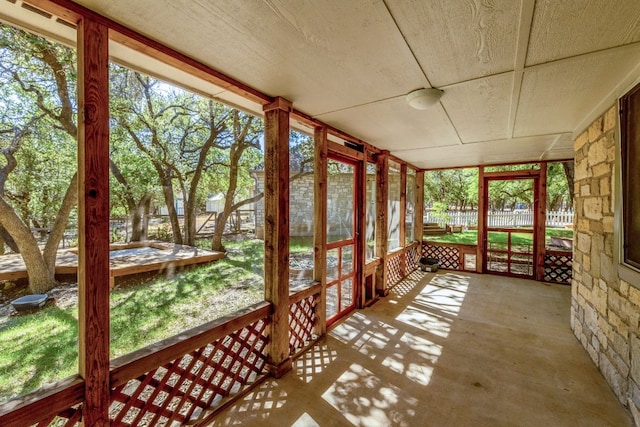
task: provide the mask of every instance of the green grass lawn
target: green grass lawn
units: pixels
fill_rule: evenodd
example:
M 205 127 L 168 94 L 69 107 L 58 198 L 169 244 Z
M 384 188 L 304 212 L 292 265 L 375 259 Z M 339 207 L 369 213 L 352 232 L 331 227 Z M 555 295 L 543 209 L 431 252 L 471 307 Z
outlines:
M 424 240 L 435 242 L 464 244 L 473 245 L 477 245 L 477 230 L 470 230 L 457 233 L 450 233 L 439 236 L 425 236 Z M 533 235 L 530 233 L 512 233 L 512 246 L 531 246 L 533 242 Z M 546 244 L 550 242 L 551 237 L 573 238 L 573 229 L 562 229 L 546 228 Z M 494 248 L 500 247 L 507 248 L 507 232 L 490 232 L 489 240 L 495 244 Z
M 149 277 L 118 284 L 111 293 L 111 357 L 122 355 L 201 324 L 264 300 L 263 267 L 264 242 L 257 240 L 250 240 L 243 243 L 227 242 L 228 256 L 214 263 L 185 270 L 171 277 Z M 77 373 L 78 357 L 78 320 L 77 308 L 75 304 L 63 309 L 53 305 L 32 314 L 0 318 L 0 403 L 22 394 L 35 390 L 43 385 Z

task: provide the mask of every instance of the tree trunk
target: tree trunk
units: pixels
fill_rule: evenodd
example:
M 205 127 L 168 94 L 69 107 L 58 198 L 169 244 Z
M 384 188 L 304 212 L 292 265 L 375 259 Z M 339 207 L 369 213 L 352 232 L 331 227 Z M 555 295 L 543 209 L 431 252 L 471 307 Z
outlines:
M 565 176 L 567 180 L 569 195 L 570 195 L 569 202 L 572 208 L 574 204 L 574 161 L 568 161 L 562 163 Z
M 141 226 L 143 218 L 142 219 L 142 214 L 140 210 L 140 205 L 137 209 L 132 210 L 130 215 L 131 221 L 131 235 L 130 242 L 138 242 L 142 240 L 142 230 Z
M 174 199 L 173 188 L 170 177 L 167 177 L 165 173 L 162 173 L 161 177 L 162 189 L 171 225 L 173 242 L 177 244 L 183 244 L 182 236 L 179 221 Z
M 69 217 L 72 210 L 77 203 L 78 185 L 78 177 L 76 172 L 73 176 L 67 189 L 54 224 L 49 235 L 47 242 L 43 251 L 43 258 L 48 270 L 55 271 L 55 261 L 58 248 L 67 226 Z
M 135 208 L 131 210 L 132 233 L 130 241 L 133 242 L 138 242 L 146 239 L 148 226 L 149 207 L 152 195 L 150 193 L 146 193 L 135 206 Z
M 54 270 L 48 268 L 43 256 L 34 237 L 29 228 L 15 212 L 13 208 L 0 196 L 0 224 L 8 230 L 11 230 L 11 234 L 19 249 L 27 270 L 29 281 L 29 288 L 32 293 L 42 293 L 46 292 L 55 286 Z
M 147 240 L 148 236 L 149 223 L 150 217 L 151 204 L 152 196 L 149 192 L 148 194 L 147 192 L 148 198 L 144 199 L 144 212 L 142 232 L 143 234 L 143 240 Z
M 196 217 L 195 208 L 191 206 L 192 204 L 191 199 L 185 206 L 184 218 L 185 236 L 185 244 L 191 246 L 195 246 L 196 234 Z
M 17 253 L 20 251 L 16 243 L 13 238 L 10 234 L 4 227 L 0 226 L 0 239 L 3 243 L 3 248 L 5 243 L 13 252 Z

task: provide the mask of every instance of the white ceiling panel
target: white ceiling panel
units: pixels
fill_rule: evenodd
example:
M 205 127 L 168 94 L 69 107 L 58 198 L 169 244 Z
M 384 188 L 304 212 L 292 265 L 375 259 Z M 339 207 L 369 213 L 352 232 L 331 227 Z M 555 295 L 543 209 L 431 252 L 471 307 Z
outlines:
M 163 7 L 158 7 L 156 0 L 115 0 L 108 2 L 93 0 L 78 1 L 110 16 L 118 15 L 118 10 L 130 9 L 131 13 L 117 19 L 156 39 L 170 39 L 172 46 L 219 70 L 272 96 L 281 96 L 295 101 L 297 106 L 312 115 L 397 96 L 426 84 L 424 77 L 383 3 L 378 1 L 348 2 L 337 0 L 318 2 L 295 2 L 276 0 L 257 2 L 219 1 L 164 2 Z M 153 24 L 158 21 L 171 21 L 161 27 Z M 183 27 L 188 21 L 188 31 Z
M 612 1 L 596 0 L 575 0 L 571 1 L 545 0 L 537 0 L 536 3 L 526 64 L 531 65 L 609 48 L 640 41 L 640 0 L 616 0 Z
M 509 114 L 514 73 L 510 72 L 494 76 L 469 81 L 450 87 L 445 88 L 445 94 L 441 101 L 450 118 L 455 126 L 461 139 L 465 143 L 509 138 Z
M 478 1 L 457 1 L 391 0 L 386 3 L 432 85 L 436 87 L 502 72 L 513 69 L 518 31 L 518 17 L 520 9 L 520 1 L 510 0 Z
M 404 160 L 411 162 L 418 167 L 426 169 L 449 167 L 516 162 L 540 161 L 545 155 L 550 159 L 563 159 L 568 158 L 553 154 L 547 149 L 551 148 L 558 137 L 551 136 L 498 140 L 453 147 L 437 147 L 425 149 L 408 150 L 395 154 Z
M 612 105 L 633 82 L 640 80 L 640 0 L 504 0 L 428 1 L 420 0 L 304 1 L 282 0 L 109 0 L 75 0 L 79 3 L 269 96 L 281 96 L 292 101 L 296 109 L 382 149 L 386 149 L 416 166 L 430 168 L 572 157 L 572 138 Z M 260 113 L 260 106 L 149 58 L 131 50 L 113 49 L 111 54 L 121 62 L 250 111 Z M 0 1 L 0 18 L 18 22 L 44 35 L 68 41 L 74 35 L 67 27 L 22 8 L 22 0 Z M 421 111 L 409 109 L 403 96 L 412 90 L 431 86 L 444 88 L 444 97 L 434 109 Z
M 368 104 L 342 111 L 320 115 L 317 118 L 331 125 L 346 131 L 382 149 L 390 150 L 394 154 L 399 150 L 413 149 L 418 147 L 433 146 L 457 145 L 461 143 L 455 131 L 442 107 L 438 105 L 428 110 L 416 110 L 409 107 L 406 103 L 404 97 L 400 97 L 373 104 Z
M 640 44 L 636 44 L 567 59 L 529 68 L 525 70 L 517 116 L 515 124 L 514 136 L 538 135 L 573 131 L 582 118 L 590 114 L 595 105 L 599 104 L 636 66 L 640 61 Z

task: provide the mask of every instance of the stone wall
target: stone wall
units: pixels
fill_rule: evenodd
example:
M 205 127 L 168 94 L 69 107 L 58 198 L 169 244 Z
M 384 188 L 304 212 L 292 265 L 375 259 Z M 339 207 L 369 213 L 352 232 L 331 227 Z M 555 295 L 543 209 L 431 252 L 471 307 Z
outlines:
M 300 177 L 291 182 L 290 187 L 290 236 L 313 236 L 314 177 L 312 173 Z M 345 221 L 353 215 L 353 174 L 337 174 L 330 177 L 327 188 L 328 196 L 330 233 L 340 234 L 341 220 Z M 264 203 L 256 203 L 256 228 L 259 237 L 264 224 Z M 256 179 L 256 193 L 264 192 L 264 175 L 262 171 L 254 172 Z
M 621 403 L 629 408 L 638 422 L 637 414 L 640 407 L 640 335 L 639 331 L 640 311 L 640 290 L 619 278 L 614 257 L 614 176 L 616 153 L 617 108 L 613 106 L 574 141 L 575 159 L 575 225 L 572 290 L 571 325 L 575 334 L 608 382 Z

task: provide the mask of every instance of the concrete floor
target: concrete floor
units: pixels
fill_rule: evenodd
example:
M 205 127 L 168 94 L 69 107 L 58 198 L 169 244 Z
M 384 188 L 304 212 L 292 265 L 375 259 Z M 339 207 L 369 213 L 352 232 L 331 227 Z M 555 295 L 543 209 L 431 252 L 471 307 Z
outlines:
M 454 272 L 416 273 L 395 287 L 390 295 L 369 308 L 353 313 L 330 331 L 327 337 L 294 362 L 294 368 L 279 380 L 269 379 L 218 416 L 212 425 L 312 426 L 632 426 L 632 421 L 572 333 L 569 324 L 570 287 L 544 284 L 527 280 Z

